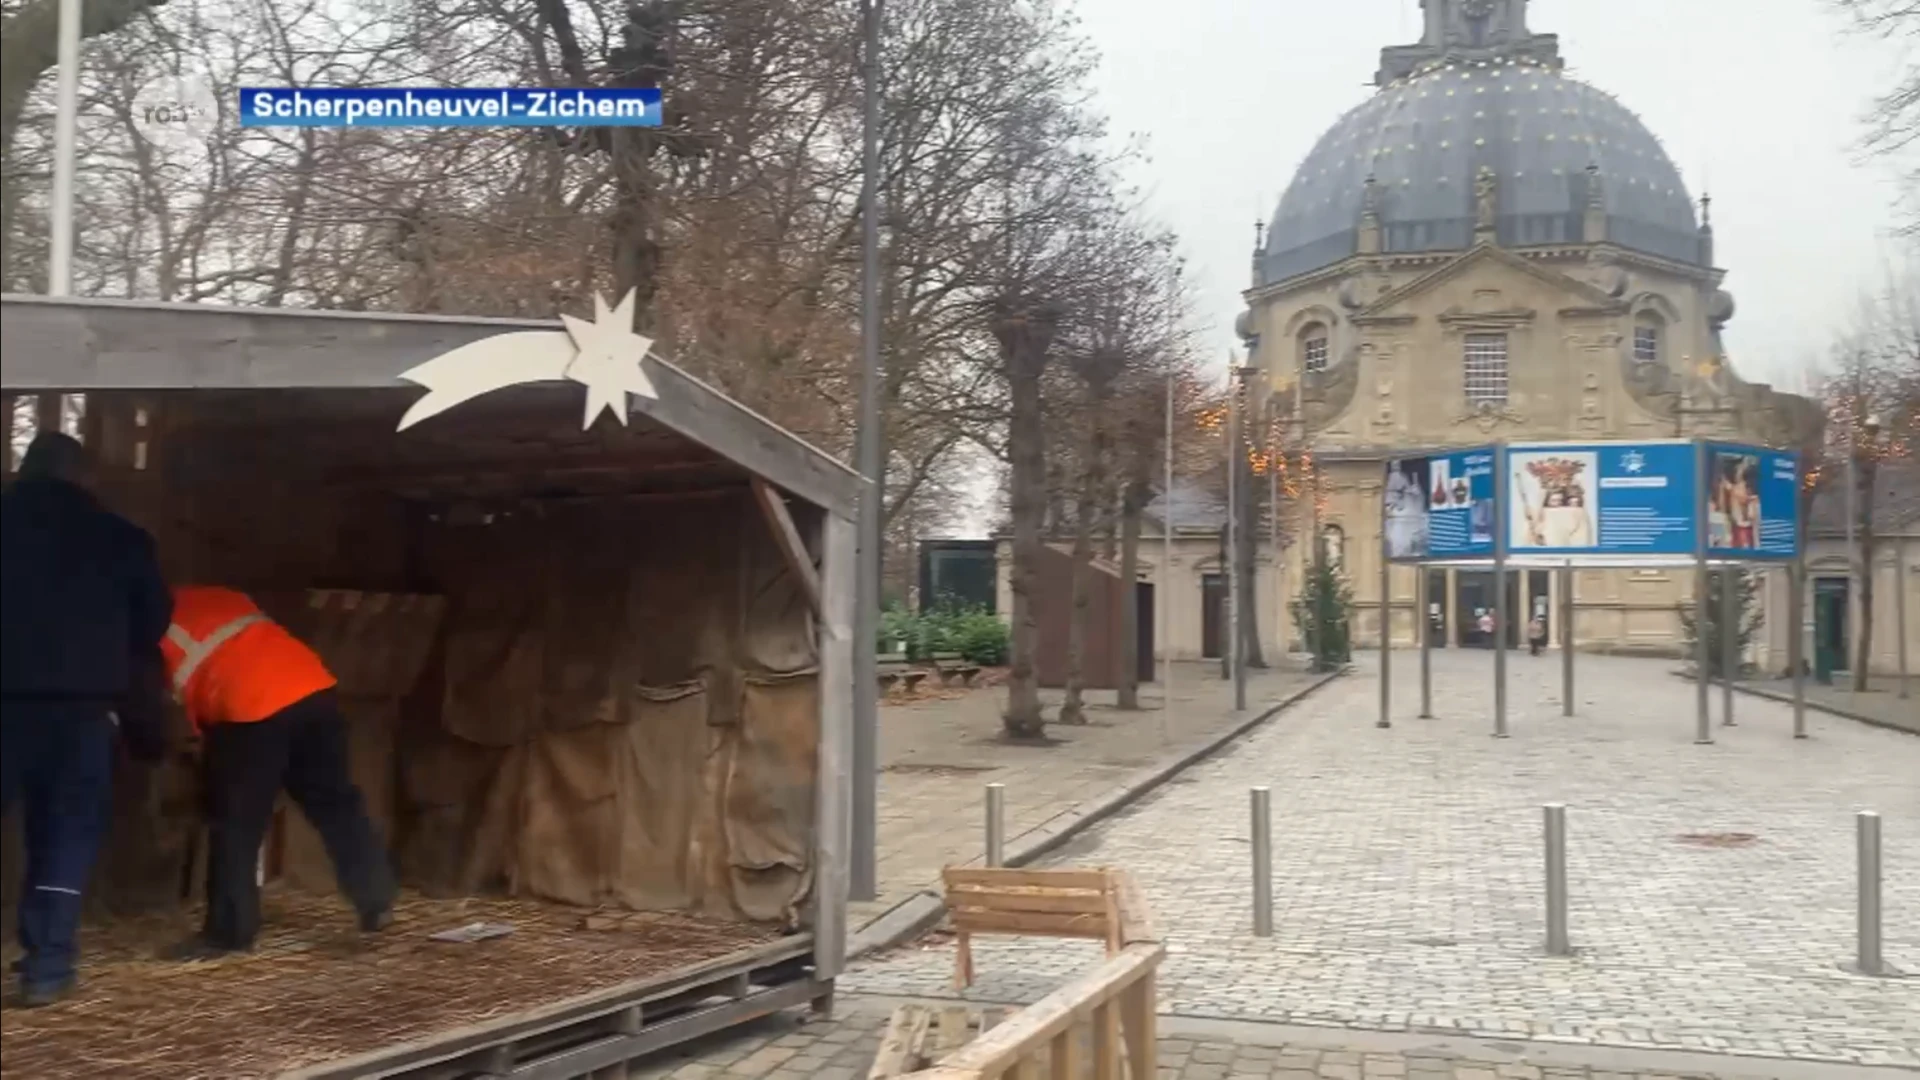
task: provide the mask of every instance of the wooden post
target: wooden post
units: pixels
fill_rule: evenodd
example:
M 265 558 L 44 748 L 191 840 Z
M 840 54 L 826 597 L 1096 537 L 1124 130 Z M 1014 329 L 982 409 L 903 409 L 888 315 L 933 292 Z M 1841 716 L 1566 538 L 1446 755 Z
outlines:
M 1137 1079 L 1157 1077 L 1157 1000 L 1155 972 L 1149 968 L 1141 978 L 1123 991 L 1120 997 L 1128 1061 L 1132 1076 Z
M 824 610 L 817 622 L 820 659 L 818 774 L 815 840 L 818 864 L 812 911 L 815 940 L 815 979 L 830 980 L 844 969 L 852 807 L 850 754 L 854 698 L 858 693 L 874 694 L 874 686 L 856 687 L 852 681 L 855 646 L 851 636 L 854 619 L 856 538 L 854 522 L 827 512 L 821 516 L 823 565 L 822 584 Z
M 9 393 L 6 397 L 6 475 L 10 477 L 19 470 L 19 454 L 13 453 L 13 417 L 19 416 L 19 396 Z
M 63 395 L 56 393 L 41 393 L 35 398 L 35 435 L 48 431 L 62 431 Z
M 1097 1080 L 1121 1080 L 1119 1014 L 1113 1003 L 1109 1001 L 1100 1004 L 1094 1009 L 1092 1039 L 1094 1054 L 1094 1075 Z
M 1049 1055 L 1049 1069 L 1051 1080 L 1080 1080 L 1081 1072 L 1078 1032 L 1075 1027 L 1070 1026 L 1052 1039 Z

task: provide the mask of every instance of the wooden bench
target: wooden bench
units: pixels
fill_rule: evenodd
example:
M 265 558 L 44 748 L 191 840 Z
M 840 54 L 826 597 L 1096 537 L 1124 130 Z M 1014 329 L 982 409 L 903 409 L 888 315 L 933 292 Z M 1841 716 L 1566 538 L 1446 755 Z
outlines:
M 956 679 L 962 686 L 971 686 L 972 680 L 980 673 L 980 667 L 967 662 L 960 653 L 934 653 L 931 658 L 934 670 L 942 687 L 951 686 Z
M 1130 875 L 1110 869 L 1015 869 L 947 867 L 943 872 L 946 905 L 957 940 L 955 983 L 962 990 L 972 984 L 974 976 L 970 938 L 976 934 L 1028 935 L 1093 939 L 1105 942 L 1110 956 L 1128 941 L 1128 927 L 1122 912 L 1122 893 L 1135 891 Z M 1131 930 L 1137 934 L 1149 932 L 1142 925 Z
M 909 665 L 903 655 L 879 656 L 877 667 L 880 692 L 889 693 L 897 687 L 910 694 L 927 676 L 928 671 Z

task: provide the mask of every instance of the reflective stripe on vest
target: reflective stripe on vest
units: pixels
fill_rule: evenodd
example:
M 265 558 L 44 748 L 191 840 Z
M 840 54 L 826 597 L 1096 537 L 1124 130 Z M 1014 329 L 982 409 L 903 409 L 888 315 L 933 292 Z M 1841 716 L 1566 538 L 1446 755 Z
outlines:
M 231 620 L 217 628 L 203 639 L 195 639 L 177 623 L 169 625 L 167 639 L 182 650 L 183 656 L 173 675 L 173 687 L 176 695 L 184 693 L 186 686 L 199 667 L 219 648 L 249 626 L 267 620 L 263 614 L 251 613 Z

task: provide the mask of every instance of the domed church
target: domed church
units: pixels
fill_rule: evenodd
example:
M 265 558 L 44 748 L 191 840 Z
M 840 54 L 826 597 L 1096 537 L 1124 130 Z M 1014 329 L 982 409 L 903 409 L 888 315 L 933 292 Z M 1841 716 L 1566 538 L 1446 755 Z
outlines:
M 1316 533 L 1348 572 L 1358 604 L 1356 640 L 1378 644 L 1381 501 L 1385 460 L 1419 449 L 1510 441 L 1641 440 L 1702 436 L 1780 445 L 1794 444 L 1817 421 L 1810 401 L 1740 379 L 1720 345 L 1721 330 L 1736 311 L 1715 261 L 1709 199 L 1695 200 L 1658 140 L 1629 108 L 1606 92 L 1564 74 L 1559 40 L 1529 27 L 1526 0 L 1423 0 L 1425 34 L 1420 43 L 1384 49 L 1371 98 L 1335 121 L 1305 157 L 1255 246 L 1247 309 L 1237 324 L 1253 368 L 1251 401 L 1266 401 L 1268 423 L 1311 452 L 1324 498 L 1289 505 L 1289 534 Z M 1676 604 L 1691 593 L 1691 569 L 1584 570 L 1575 575 L 1576 647 L 1671 654 L 1682 646 Z M 1414 570 L 1395 571 L 1392 640 L 1414 645 L 1423 627 L 1437 646 L 1486 645 L 1479 616 L 1494 603 L 1490 571 L 1429 568 L 1427 613 L 1417 611 Z M 1557 610 L 1556 575 L 1540 570 L 1511 571 L 1510 642 L 1533 613 Z M 1314 545 L 1296 542 L 1286 550 L 1288 597 L 1294 595 Z

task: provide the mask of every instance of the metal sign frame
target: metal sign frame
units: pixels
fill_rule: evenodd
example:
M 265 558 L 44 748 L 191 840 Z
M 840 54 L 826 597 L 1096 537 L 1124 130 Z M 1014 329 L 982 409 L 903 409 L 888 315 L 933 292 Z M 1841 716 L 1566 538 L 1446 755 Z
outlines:
M 1510 738 L 1507 685 L 1507 571 L 1516 567 L 1554 569 L 1559 583 L 1563 715 L 1573 716 L 1576 669 L 1573 645 L 1573 571 L 1582 568 L 1632 569 L 1692 567 L 1695 571 L 1694 618 L 1697 629 L 1708 625 L 1713 576 L 1750 564 L 1785 566 L 1794 593 L 1789 618 L 1797 624 L 1789 638 L 1789 663 L 1792 670 L 1794 738 L 1806 738 L 1803 648 L 1798 631 L 1799 590 L 1805 579 L 1805 547 L 1797 500 L 1794 504 L 1792 555 L 1758 549 L 1749 557 L 1709 548 L 1710 464 L 1719 448 L 1785 454 L 1793 458 L 1796 487 L 1801 477 L 1797 452 L 1701 438 L 1614 444 L 1619 446 L 1690 445 L 1694 486 L 1691 496 L 1692 556 L 1662 554 L 1640 555 L 1556 551 L 1515 557 L 1510 544 L 1510 444 L 1505 439 L 1493 442 L 1491 556 L 1395 556 L 1389 534 L 1391 474 L 1403 461 L 1475 453 L 1480 447 L 1452 447 L 1406 453 L 1385 460 L 1380 515 L 1380 643 L 1381 682 L 1377 728 L 1392 727 L 1392 567 L 1411 566 L 1417 574 L 1417 630 L 1420 650 L 1421 718 L 1432 718 L 1431 653 L 1426 571 L 1434 567 L 1488 569 L 1493 572 L 1494 738 Z M 1696 693 L 1695 744 L 1712 745 L 1709 635 L 1696 629 L 1694 651 Z M 1735 726 L 1734 679 L 1738 657 L 1737 634 L 1722 633 L 1722 726 Z M 1718 617 L 1724 627 L 1737 621 L 1737 599 L 1730 583 L 1722 585 Z M 1562 446 L 1585 449 L 1606 443 L 1525 443 L 1527 451 Z M 1600 519 L 1597 494 L 1593 518 Z

